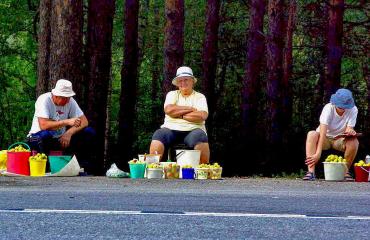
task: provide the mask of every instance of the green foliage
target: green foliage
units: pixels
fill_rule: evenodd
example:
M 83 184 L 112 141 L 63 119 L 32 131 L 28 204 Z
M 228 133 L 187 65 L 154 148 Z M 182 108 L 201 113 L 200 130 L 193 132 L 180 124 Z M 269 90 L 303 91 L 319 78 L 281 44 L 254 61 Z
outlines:
M 5 148 L 13 142 L 23 140 L 28 133 L 32 119 L 33 109 L 35 94 L 34 90 L 36 79 L 37 61 L 36 63 L 37 46 L 34 29 L 35 1 L 13 1 L 7 0 L 0 3 L 0 29 L 3 29 L 0 33 L 0 89 L 1 93 L 0 102 L 0 148 Z
M 13 142 L 24 139 L 31 125 L 37 75 L 37 41 L 34 29 L 37 24 L 36 12 L 38 0 L 1 0 L 0 8 L 0 148 L 4 148 Z M 240 113 L 242 80 L 246 61 L 246 41 L 248 37 L 249 15 L 248 1 L 231 1 L 221 0 L 216 87 L 217 103 L 216 113 L 210 117 L 214 123 L 214 130 L 208 133 L 212 142 L 212 160 L 224 164 L 235 159 L 230 159 L 228 154 L 241 147 L 240 142 L 236 142 L 239 136 L 241 121 Z M 325 5 L 327 1 L 321 0 L 298 0 L 296 26 L 293 38 L 293 75 L 291 79 L 293 103 L 293 111 L 289 147 L 303 153 L 304 136 L 307 131 L 316 127 L 318 120 L 317 106 L 323 105 L 322 96 L 317 87 L 325 68 L 326 59 L 325 50 Z M 135 129 L 136 140 L 133 144 L 134 152 L 141 153 L 148 152 L 151 136 L 164 120 L 163 105 L 164 97 L 161 93 L 161 84 L 163 77 L 163 49 L 165 20 L 164 9 L 165 1 L 153 0 L 140 0 L 139 39 L 140 50 Z M 363 68 L 368 62 L 367 50 L 368 46 L 368 14 L 358 1 L 346 1 L 348 7 L 344 16 L 344 27 L 342 69 L 341 85 L 353 90 L 359 111 L 358 130 L 362 130 L 366 124 L 367 90 Z M 185 28 L 184 37 L 185 55 L 184 64 L 191 66 L 200 82 L 202 81 L 202 61 L 201 57 L 205 32 L 205 18 L 206 0 L 185 0 Z M 121 89 L 121 73 L 124 48 L 123 15 L 124 1 L 116 1 L 112 45 L 112 71 L 110 105 L 110 143 L 114 145 L 118 137 L 118 125 L 119 101 Z M 265 89 L 267 69 L 264 64 L 260 83 L 261 91 L 258 92 L 259 105 L 257 132 L 263 132 L 265 127 Z M 293 162 L 292 172 L 296 172 L 303 166 Z M 293 177 L 297 175 L 283 172 L 278 176 Z M 264 33 L 266 35 L 268 27 L 266 18 Z M 152 86 L 153 79 L 158 81 L 156 86 Z M 200 89 L 198 84 L 195 89 Z

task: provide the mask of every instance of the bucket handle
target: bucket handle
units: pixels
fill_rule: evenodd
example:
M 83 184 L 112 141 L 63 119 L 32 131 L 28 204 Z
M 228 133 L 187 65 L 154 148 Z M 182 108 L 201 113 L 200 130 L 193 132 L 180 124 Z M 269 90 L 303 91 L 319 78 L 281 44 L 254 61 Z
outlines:
M 13 146 L 18 145 L 22 145 L 26 146 L 28 150 L 30 150 L 30 146 L 27 144 L 23 142 L 17 142 L 13 143 L 13 144 L 9 146 L 8 150 L 10 150 Z
M 180 156 L 184 154 L 185 152 L 185 150 L 184 150 L 180 151 L 180 152 L 176 154 L 176 159 Z
M 360 166 L 361 169 L 368 173 L 370 173 L 370 171 L 366 170 L 364 167 Z

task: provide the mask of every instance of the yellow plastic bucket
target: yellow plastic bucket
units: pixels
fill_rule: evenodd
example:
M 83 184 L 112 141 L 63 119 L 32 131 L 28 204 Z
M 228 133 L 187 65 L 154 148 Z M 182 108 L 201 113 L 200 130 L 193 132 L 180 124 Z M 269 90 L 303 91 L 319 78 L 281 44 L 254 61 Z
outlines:
M 44 160 L 30 160 L 30 176 L 35 176 L 33 177 L 41 176 L 45 176 L 46 164 L 47 160 L 46 159 Z

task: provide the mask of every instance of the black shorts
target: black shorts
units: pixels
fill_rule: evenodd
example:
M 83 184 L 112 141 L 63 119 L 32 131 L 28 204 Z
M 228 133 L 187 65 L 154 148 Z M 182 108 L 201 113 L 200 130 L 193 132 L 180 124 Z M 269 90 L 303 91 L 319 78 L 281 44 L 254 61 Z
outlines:
M 189 148 L 194 148 L 194 146 L 200 143 L 206 143 L 208 142 L 208 138 L 205 132 L 201 129 L 197 129 L 190 131 L 183 131 L 171 130 L 167 128 L 161 128 L 156 131 L 153 135 L 152 140 L 157 140 L 163 143 L 165 147 L 166 148 L 167 148 L 175 144 L 185 143 Z

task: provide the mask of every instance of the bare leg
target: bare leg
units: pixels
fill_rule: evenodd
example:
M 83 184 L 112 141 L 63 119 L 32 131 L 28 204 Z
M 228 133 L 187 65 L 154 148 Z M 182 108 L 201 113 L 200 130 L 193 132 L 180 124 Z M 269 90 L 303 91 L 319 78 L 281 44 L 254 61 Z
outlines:
M 352 165 L 353 161 L 356 156 L 359 144 L 359 142 L 357 138 L 349 138 L 351 139 L 347 139 L 345 143 L 346 147 L 344 155 L 344 157 L 347 161 L 347 166 L 349 170 Z
M 162 142 L 161 142 L 157 140 L 152 140 L 150 147 L 150 154 L 160 154 L 162 159 L 163 155 L 165 148 Z
M 318 132 L 314 131 L 310 131 L 309 133 L 308 131 L 306 142 L 306 157 L 314 155 L 316 152 L 318 142 L 320 134 Z M 313 167 L 308 167 L 308 171 L 313 172 L 315 171 L 315 166 L 311 166 Z
M 201 151 L 200 162 L 201 164 L 204 163 L 206 164 L 209 163 L 210 153 L 209 144 L 207 143 L 201 143 L 197 144 L 194 148 L 195 150 L 199 150 Z

